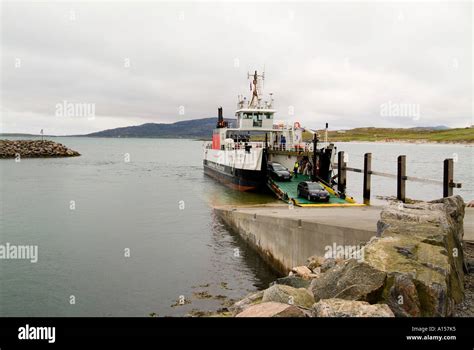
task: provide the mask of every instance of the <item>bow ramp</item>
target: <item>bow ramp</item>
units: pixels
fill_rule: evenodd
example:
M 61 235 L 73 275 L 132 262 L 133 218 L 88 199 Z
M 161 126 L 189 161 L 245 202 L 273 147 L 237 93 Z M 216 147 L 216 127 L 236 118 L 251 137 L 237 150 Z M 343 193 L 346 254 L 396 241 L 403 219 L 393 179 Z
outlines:
M 339 207 L 364 206 L 364 204 L 356 203 L 352 197 L 347 197 L 343 198 L 339 197 L 335 191 L 321 182 L 319 182 L 328 192 L 330 196 L 329 202 L 317 202 L 311 201 L 306 198 L 299 197 L 297 191 L 298 184 L 303 181 L 311 181 L 310 177 L 306 175 L 298 175 L 297 179 L 293 177 L 290 181 L 279 181 L 269 178 L 267 180 L 267 186 L 278 198 L 286 202 L 291 202 L 295 205 L 302 207 Z

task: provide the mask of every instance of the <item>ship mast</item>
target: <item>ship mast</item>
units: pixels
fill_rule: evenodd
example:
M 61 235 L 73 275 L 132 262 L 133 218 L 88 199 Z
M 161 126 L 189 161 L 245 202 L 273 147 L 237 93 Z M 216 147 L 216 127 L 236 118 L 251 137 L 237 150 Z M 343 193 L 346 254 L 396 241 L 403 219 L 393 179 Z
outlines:
M 248 74 L 248 78 L 253 77 L 252 86 L 251 84 L 252 96 L 251 100 L 249 103 L 248 107 L 251 108 L 256 108 L 260 107 L 261 95 L 263 94 L 262 89 L 263 89 L 264 73 L 259 75 L 256 70 L 253 75 L 253 76 L 249 73 Z

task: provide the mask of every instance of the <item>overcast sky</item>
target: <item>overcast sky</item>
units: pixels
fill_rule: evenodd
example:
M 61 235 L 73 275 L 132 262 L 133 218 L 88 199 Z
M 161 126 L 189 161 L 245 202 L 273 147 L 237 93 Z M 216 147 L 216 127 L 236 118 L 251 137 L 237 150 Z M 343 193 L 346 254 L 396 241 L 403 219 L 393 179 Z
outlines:
M 265 91 L 274 93 L 278 119 L 298 121 L 309 127 L 322 128 L 327 121 L 331 129 L 371 126 L 403 127 L 443 125 L 460 128 L 473 124 L 472 92 L 472 2 L 427 2 L 415 3 L 383 2 L 337 2 L 276 3 L 268 2 L 220 3 L 204 2 L 182 3 L 124 1 L 120 2 L 85 2 L 3 3 L 1 16 L 2 88 L 0 132 L 17 132 L 38 133 L 41 128 L 48 134 L 76 134 L 150 122 L 172 122 L 180 120 L 214 117 L 218 106 L 222 104 L 226 118 L 234 115 L 238 93 L 249 94 L 248 71 L 266 69 Z M 67 116 L 57 114 L 57 106 L 65 101 L 76 105 L 86 103 L 95 108 L 95 119 L 79 115 Z M 385 107 L 403 106 L 412 108 L 407 116 L 380 112 Z

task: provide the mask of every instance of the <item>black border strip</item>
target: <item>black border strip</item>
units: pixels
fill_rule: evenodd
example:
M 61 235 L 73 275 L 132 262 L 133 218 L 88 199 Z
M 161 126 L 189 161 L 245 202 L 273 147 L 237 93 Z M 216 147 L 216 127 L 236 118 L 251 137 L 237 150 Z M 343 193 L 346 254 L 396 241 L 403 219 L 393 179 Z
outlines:
M 62 348 L 68 345 L 91 344 L 99 342 L 116 343 L 122 344 L 128 341 L 141 341 L 142 337 L 149 340 L 166 336 L 180 337 L 225 336 L 233 337 L 240 336 L 258 336 L 281 337 L 290 336 L 300 340 L 300 346 L 309 346 L 316 341 L 335 341 L 339 344 L 351 344 L 366 347 L 386 348 L 397 344 L 417 348 L 427 346 L 431 348 L 441 347 L 464 348 L 459 345 L 466 344 L 470 350 L 474 346 L 473 318 L 468 318 L 290 318 L 193 318 L 150 318 L 0 318 L 0 346 L 2 350 L 12 348 L 37 346 Z M 27 325 L 41 327 L 56 327 L 56 342 L 50 345 L 46 340 L 18 340 L 18 328 Z M 456 336 L 456 340 L 407 340 L 407 336 L 426 335 Z M 414 331 L 412 327 L 425 328 L 433 327 L 436 329 L 424 333 Z

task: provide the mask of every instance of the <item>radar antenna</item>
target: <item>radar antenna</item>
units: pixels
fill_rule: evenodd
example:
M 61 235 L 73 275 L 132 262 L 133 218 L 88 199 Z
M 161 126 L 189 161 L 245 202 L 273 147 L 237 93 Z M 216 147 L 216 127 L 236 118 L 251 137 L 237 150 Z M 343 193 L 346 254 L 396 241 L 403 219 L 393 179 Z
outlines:
M 261 100 L 260 96 L 262 95 L 264 77 L 264 73 L 260 75 L 259 75 L 256 70 L 253 75 L 253 79 L 251 89 L 252 87 L 252 97 L 250 102 L 248 106 L 250 108 L 258 108 Z M 252 76 L 248 73 L 248 80 Z

